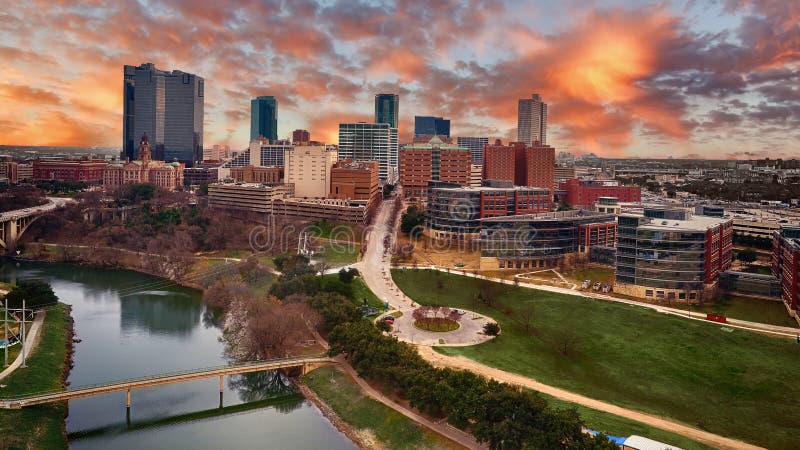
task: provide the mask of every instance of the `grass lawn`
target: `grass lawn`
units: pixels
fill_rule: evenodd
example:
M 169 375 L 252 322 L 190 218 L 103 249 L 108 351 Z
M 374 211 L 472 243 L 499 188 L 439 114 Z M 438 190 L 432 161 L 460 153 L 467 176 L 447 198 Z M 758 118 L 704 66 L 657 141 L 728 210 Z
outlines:
M 332 267 L 344 266 L 355 263 L 360 252 L 360 245 L 356 244 L 339 244 L 330 242 L 321 246 L 318 255 L 320 258 L 324 258 Z
M 304 383 L 319 396 L 327 405 L 331 407 L 342 420 L 359 430 L 370 430 L 385 448 L 398 449 L 440 449 L 461 448 L 456 444 L 426 429 L 389 407 L 366 396 L 357 384 L 336 367 L 327 366 L 314 370 L 303 378 Z
M 416 328 L 427 331 L 434 332 L 448 332 L 453 331 L 459 328 L 459 323 L 450 319 L 440 318 L 422 318 L 424 319 L 415 320 L 413 324 Z
M 745 267 L 741 270 L 742 272 L 758 274 L 767 275 L 772 275 L 771 266 L 759 265 L 751 265 Z
M 797 328 L 797 322 L 787 314 L 786 309 L 780 301 L 775 301 L 732 295 L 725 295 L 718 298 L 716 302 L 707 303 L 701 306 L 697 305 L 691 305 L 691 311 L 718 314 L 731 318 L 750 321 Z M 675 302 L 671 306 L 683 309 L 688 309 L 687 305 Z
M 61 377 L 65 369 L 65 361 L 67 346 L 67 333 L 69 318 L 65 305 L 59 303 L 59 307 L 49 310 L 46 316 L 39 345 L 29 359 L 27 369 L 19 369 L 0 383 L 6 387 L 0 388 L 0 397 L 16 397 L 31 393 L 55 390 L 63 388 Z M 5 448 L 67 448 L 67 443 L 63 428 L 67 410 L 66 402 L 28 407 L 20 410 L 0 410 L 0 447 Z
M 471 347 L 443 347 L 436 350 L 449 355 L 461 355 L 494 367 L 532 377 L 542 382 L 627 407 L 665 416 L 718 434 L 738 438 L 772 448 L 794 448 L 800 428 L 800 385 L 788 374 L 800 373 L 800 346 L 792 340 L 774 338 L 739 330 L 727 334 L 718 325 L 669 316 L 638 307 L 504 285 L 495 285 L 496 299 L 492 309 L 481 303 L 473 305 L 481 280 L 433 271 L 393 271 L 394 280 L 405 293 L 421 304 L 443 304 L 454 307 L 476 310 L 492 317 L 500 323 L 504 333 L 492 341 Z M 533 310 L 532 333 L 526 333 L 517 312 Z
M 614 278 L 614 268 L 608 267 L 588 266 L 584 268 L 569 270 L 562 274 L 565 276 L 572 279 L 579 283 L 588 279 L 593 283 L 599 280 L 601 283 L 612 282 Z
M 627 437 L 631 435 L 637 435 L 646 437 L 687 450 L 707 450 L 713 448 L 674 433 L 661 430 L 639 422 L 564 401 L 544 394 L 540 394 L 555 407 L 563 409 L 574 408 L 578 411 L 586 426 L 594 431 L 603 432 L 608 435 L 623 437 Z

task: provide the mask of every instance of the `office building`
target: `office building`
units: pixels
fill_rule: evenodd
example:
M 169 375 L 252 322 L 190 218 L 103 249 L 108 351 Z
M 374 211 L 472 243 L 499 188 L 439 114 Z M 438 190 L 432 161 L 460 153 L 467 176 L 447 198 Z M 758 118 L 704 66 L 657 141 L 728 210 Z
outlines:
M 793 225 L 785 225 L 773 233 L 773 248 L 771 262 L 773 275 L 778 278 L 781 288 L 781 298 L 790 316 L 795 317 L 800 324 L 800 285 L 800 227 Z
M 292 150 L 287 149 L 284 154 L 284 177 L 285 183 L 294 184 L 294 196 L 302 198 L 325 198 L 329 194 L 331 175 L 331 168 L 338 158 L 338 152 L 334 147 L 318 146 L 294 146 Z
M 464 187 L 456 184 L 431 181 L 429 185 L 427 208 L 427 224 L 431 237 L 440 240 L 463 240 L 476 237 L 481 227 L 481 219 L 497 216 L 508 216 L 546 211 L 550 211 L 550 193 L 547 189 L 515 186 L 508 182 L 485 181 L 482 187 Z
M 280 184 L 283 180 L 283 167 L 267 166 L 269 167 L 258 166 L 254 166 L 237 167 L 232 167 L 230 170 L 230 177 L 236 182 L 270 184 Z
M 377 199 L 380 192 L 379 179 L 379 167 L 378 163 L 374 161 L 368 162 L 357 162 L 350 160 L 341 160 L 333 164 L 330 175 L 331 181 L 329 198 L 343 200 L 362 202 L 367 205 L 370 205 Z
M 732 258 L 732 220 L 728 218 L 696 216 L 684 209 L 656 207 L 645 207 L 641 214 L 621 214 L 618 218 L 618 228 L 615 282 L 614 291 L 636 297 L 658 300 L 698 301 L 711 296 L 716 287 L 721 273 L 730 267 Z
M 483 180 L 500 180 L 509 181 L 520 186 L 531 186 L 547 188 L 552 194 L 554 189 L 555 179 L 555 149 L 545 145 L 538 145 L 530 146 L 520 142 L 516 142 L 502 145 L 499 140 L 492 145 L 487 145 L 484 150 Z
M 215 144 L 211 148 L 207 148 L 203 149 L 203 161 L 222 161 L 230 158 L 231 154 L 231 150 L 229 145 L 225 145 Z
M 183 173 L 184 184 L 192 186 L 206 185 L 218 182 L 219 180 L 219 165 L 205 164 L 189 168 L 184 168 Z
M 158 70 L 152 63 L 146 63 L 139 66 L 124 66 L 123 103 L 123 153 L 128 160 L 137 160 L 138 138 L 144 134 L 149 136 L 153 159 L 169 161 L 176 160 L 190 166 L 203 158 L 204 79 L 198 76 L 177 70 L 170 72 Z
M 565 203 L 572 207 L 585 208 L 590 208 L 602 197 L 615 197 L 621 202 L 641 202 L 641 187 L 637 186 L 625 186 L 617 180 L 583 180 L 576 178 L 571 178 L 560 183 L 559 189 L 566 192 Z
M 467 137 L 459 136 L 457 139 L 457 145 L 460 147 L 466 148 L 470 150 L 472 162 L 474 164 L 481 165 L 483 161 L 483 153 L 484 147 L 488 145 L 489 141 L 488 137 Z
M 3 177 L 7 179 L 8 183 L 13 184 L 20 182 L 18 169 L 19 163 L 12 161 L 0 161 L 0 177 Z
M 557 184 L 572 178 L 576 178 L 576 168 L 573 166 L 563 166 L 557 165 L 554 169 L 554 177 Z
M 444 143 L 435 135 L 425 144 L 415 144 L 407 145 L 400 150 L 399 163 L 399 182 L 403 187 L 404 197 L 425 200 L 427 196 L 428 182 L 432 180 L 456 184 L 460 186 L 469 186 L 471 173 L 471 156 L 468 149 Z
M 82 159 L 80 160 L 34 160 L 32 164 L 32 179 L 35 181 L 45 181 L 49 180 L 58 181 L 82 181 L 90 184 L 95 183 L 100 184 L 103 180 L 103 173 L 108 163 L 104 160 L 96 160 Z M 18 174 L 18 179 L 23 179 L 24 172 L 19 169 L 23 169 L 23 163 L 17 166 Z
M 272 96 L 260 96 L 251 100 L 251 116 L 250 141 L 257 140 L 262 137 L 268 139 L 271 144 L 277 141 L 277 125 L 278 113 L 277 100 Z
M 399 96 L 395 94 L 377 94 L 375 97 L 375 124 L 388 123 L 393 128 L 398 129 L 399 109 Z
M 492 217 L 481 220 L 480 243 L 481 255 L 480 268 L 485 269 L 532 269 L 557 267 L 562 261 L 568 264 L 572 256 L 578 253 L 587 253 L 594 247 L 613 247 L 616 240 L 615 215 L 585 210 L 570 210 L 572 211 L 550 212 Z
M 517 141 L 522 142 L 529 146 L 538 143 L 544 146 L 547 142 L 546 138 L 547 122 L 547 104 L 543 102 L 539 94 L 533 94 L 530 99 L 520 99 L 518 102 L 518 124 Z
M 414 135 L 417 136 L 427 135 L 432 136 L 443 136 L 450 137 L 450 120 L 441 117 L 425 116 L 415 116 L 415 128 Z
M 474 187 L 478 187 L 482 185 L 482 173 L 483 169 L 481 165 L 471 164 L 470 177 L 470 181 L 469 186 Z
M 283 198 L 272 201 L 272 211 L 275 216 L 286 220 L 314 222 L 324 220 L 334 222 L 344 222 L 360 224 L 365 224 L 369 216 L 369 209 L 365 202 L 336 199 L 317 199 Z
M 301 129 L 295 129 L 292 134 L 292 145 L 308 145 L 310 142 L 310 135 L 309 131 Z
M 387 123 L 372 124 L 361 122 L 357 123 L 339 123 L 339 159 L 348 159 L 356 161 L 377 161 L 379 165 L 379 177 L 381 183 L 394 183 L 397 178 L 398 152 L 398 130 Z

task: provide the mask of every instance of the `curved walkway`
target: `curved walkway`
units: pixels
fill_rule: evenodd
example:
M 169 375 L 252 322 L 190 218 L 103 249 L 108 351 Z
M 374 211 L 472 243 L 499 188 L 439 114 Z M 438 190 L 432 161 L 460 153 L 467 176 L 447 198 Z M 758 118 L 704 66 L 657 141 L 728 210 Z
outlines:
M 390 240 L 394 239 L 393 227 L 388 224 L 394 202 L 389 199 L 382 204 L 367 238 L 367 246 L 362 260 L 351 266 L 357 268 L 368 287 L 383 301 L 388 301 L 391 306 L 403 313 L 395 322 L 393 335 L 404 341 L 418 344 L 456 346 L 474 345 L 493 338 L 482 333 L 483 326 L 493 319 L 471 311 L 462 316 L 459 329 L 449 332 L 429 332 L 415 328 L 413 324 L 413 311 L 420 306 L 401 291 L 393 281 L 390 270 L 391 251 L 384 251 L 383 243 L 386 236 L 390 236 Z
M 625 408 L 568 391 L 539 382 L 534 379 L 490 367 L 464 357 L 447 356 L 438 353 L 430 346 L 417 346 L 419 354 L 426 360 L 435 366 L 462 369 L 477 373 L 501 382 L 517 385 L 547 394 L 563 400 L 640 422 L 660 429 L 678 434 L 717 448 L 730 449 L 763 449 L 760 447 L 711 433 L 683 424 L 671 421 L 658 416 Z
M 46 313 L 44 310 L 37 312 L 29 330 L 26 330 L 26 340 L 24 345 L 26 357 L 30 357 L 30 355 L 38 343 L 40 338 L 40 332 Z M 16 359 L 4 370 L 0 374 L 0 380 L 1 380 L 8 376 L 21 366 L 22 362 L 22 352 L 20 352 Z

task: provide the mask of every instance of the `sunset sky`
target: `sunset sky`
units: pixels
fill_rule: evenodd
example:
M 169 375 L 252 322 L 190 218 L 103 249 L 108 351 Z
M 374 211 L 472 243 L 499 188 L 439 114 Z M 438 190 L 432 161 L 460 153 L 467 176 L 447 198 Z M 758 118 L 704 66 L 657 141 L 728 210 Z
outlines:
M 450 1 L 422 0 L 391 2 L 272 0 L 202 1 L 0 0 L 0 61 L 0 144 L 38 145 L 121 146 L 123 65 L 153 62 L 162 70 L 180 69 L 205 78 L 205 147 L 224 142 L 237 149 L 248 145 L 250 97 L 273 94 L 279 101 L 279 137 L 287 137 L 295 127 L 309 129 L 313 138 L 336 144 L 339 121 L 372 121 L 374 93 L 400 93 L 401 141 L 411 136 L 414 115 L 440 115 L 451 119 L 452 135 L 486 135 L 505 139 L 516 137 L 516 100 L 539 92 L 549 105 L 549 143 L 559 150 L 608 156 L 741 158 L 756 157 L 800 157 L 800 1 L 743 0 L 654 2 L 634 1 Z

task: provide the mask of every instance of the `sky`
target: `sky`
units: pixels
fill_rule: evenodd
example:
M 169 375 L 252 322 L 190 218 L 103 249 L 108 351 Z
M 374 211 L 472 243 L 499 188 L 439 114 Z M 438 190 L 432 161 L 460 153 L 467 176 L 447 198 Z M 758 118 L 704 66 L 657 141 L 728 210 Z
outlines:
M 400 94 L 400 142 L 410 139 L 415 114 L 449 117 L 453 135 L 515 139 L 517 100 L 538 92 L 549 105 L 548 143 L 559 151 L 615 157 L 688 157 L 721 158 L 800 157 L 800 0 L 563 1 L 428 0 L 379 1 L 299 0 L 235 0 L 229 1 L 163 0 L 0 0 L 0 145 L 121 146 L 123 66 L 152 62 L 161 70 L 179 69 L 205 78 L 204 147 L 227 143 L 233 148 L 246 148 L 249 135 L 249 99 L 264 94 L 278 98 L 278 137 L 288 137 L 295 128 L 309 129 L 312 139 L 336 144 L 339 122 L 373 120 L 375 94 L 384 92 Z

